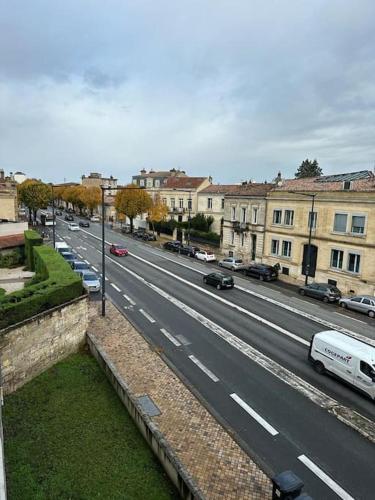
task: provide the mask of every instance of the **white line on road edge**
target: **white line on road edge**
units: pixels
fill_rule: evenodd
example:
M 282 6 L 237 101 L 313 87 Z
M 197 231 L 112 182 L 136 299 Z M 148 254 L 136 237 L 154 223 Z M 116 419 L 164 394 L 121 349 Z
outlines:
M 298 458 L 301 462 L 317 476 L 331 489 L 343 500 L 354 500 L 354 498 L 350 495 L 334 481 L 325 473 L 314 463 L 310 459 L 304 455 L 300 455 Z
M 234 288 L 238 289 L 246 293 L 266 301 L 286 310 L 320 324 L 330 329 L 333 329 L 349 335 L 359 340 L 375 346 L 375 340 L 357 333 L 351 330 L 350 330 L 306 312 L 267 296 L 261 294 L 255 291 L 246 288 L 240 285 L 235 284 Z M 208 271 L 202 271 L 176 260 L 154 251 L 147 250 L 148 252 L 156 255 L 164 259 L 191 270 L 202 275 L 207 274 Z M 295 299 L 305 303 L 302 299 L 295 297 Z M 343 314 L 344 318 L 354 319 Z M 164 271 L 164 269 L 159 267 L 160 270 Z M 314 304 L 314 308 L 319 306 Z M 355 321 L 359 322 L 362 320 L 357 320 Z
M 166 329 L 162 328 L 160 330 L 166 337 L 169 340 L 177 347 L 180 347 L 181 345 L 181 343 L 172 336 Z
M 84 260 L 84 262 L 88 264 L 89 266 L 90 264 L 90 262 L 88 260 Z
M 121 292 L 121 289 L 115 284 L 114 283 L 110 283 L 110 284 L 116 291 Z
M 351 320 L 354 321 L 364 324 L 368 324 L 365 321 L 350 317 Z M 340 317 L 348 318 L 348 316 L 342 313 L 338 312 L 333 312 L 336 314 L 342 316 Z
M 219 378 L 211 371 L 193 355 L 189 355 L 191 356 L 188 356 L 190 360 L 198 366 L 209 378 L 215 382 L 219 382 Z
M 97 272 L 98 272 L 98 269 L 96 267 L 92 266 L 91 266 L 94 271 Z
M 142 309 L 139 309 L 139 312 L 147 319 L 152 323 L 155 323 L 155 319 Z
M 177 299 L 155 285 L 149 282 L 135 272 L 127 268 L 107 255 L 108 260 L 109 260 L 139 281 L 170 302 L 210 330 L 225 341 L 235 349 L 239 351 L 251 361 L 262 367 L 276 377 L 293 388 L 319 406 L 325 409 L 339 420 L 355 430 L 375 444 L 375 427 L 372 421 L 355 411 L 341 404 L 320 390 L 251 346 L 242 340 Z
M 254 410 L 244 401 L 235 393 L 233 393 L 229 396 L 235 401 L 253 418 L 266 430 L 273 436 L 275 436 L 279 434 L 279 432 L 271 425 L 265 420 Z
M 123 297 L 132 305 L 135 306 L 136 304 L 128 295 L 124 294 L 123 293 Z

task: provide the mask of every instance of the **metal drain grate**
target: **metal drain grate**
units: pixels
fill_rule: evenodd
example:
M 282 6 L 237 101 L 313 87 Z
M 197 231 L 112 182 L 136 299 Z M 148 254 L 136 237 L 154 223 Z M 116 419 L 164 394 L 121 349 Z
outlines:
M 138 401 L 143 410 L 147 415 L 151 417 L 160 415 L 161 413 L 159 409 L 148 395 L 144 395 L 137 398 Z

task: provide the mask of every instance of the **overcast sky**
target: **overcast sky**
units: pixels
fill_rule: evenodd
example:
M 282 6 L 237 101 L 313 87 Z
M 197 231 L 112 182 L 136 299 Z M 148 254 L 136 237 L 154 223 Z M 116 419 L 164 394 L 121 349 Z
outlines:
M 31 176 L 54 182 L 78 181 L 81 175 L 94 171 L 117 177 L 124 184 L 143 167 L 157 169 L 183 168 L 189 175 L 212 175 L 215 182 L 230 183 L 246 179 L 271 180 L 280 169 L 284 177 L 292 177 L 303 158 L 317 158 L 325 173 L 373 169 L 375 161 L 375 0 L 78 0 L 0 0 L 0 165 L 6 172 L 20 170 Z

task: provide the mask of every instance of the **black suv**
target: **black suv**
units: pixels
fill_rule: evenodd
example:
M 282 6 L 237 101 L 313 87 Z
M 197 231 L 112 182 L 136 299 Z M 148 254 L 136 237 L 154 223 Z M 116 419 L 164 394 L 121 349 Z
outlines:
M 73 215 L 65 215 L 64 219 L 66 220 L 64 221 L 74 221 L 74 219 Z
M 270 265 L 264 264 L 250 264 L 244 271 L 245 275 L 251 276 L 257 278 L 261 281 L 267 281 L 276 280 L 278 277 L 278 270 L 274 267 Z
M 187 255 L 191 257 L 194 257 L 196 252 L 198 252 L 200 249 L 198 247 L 186 245 L 187 246 L 181 246 L 180 249 L 180 253 L 184 255 Z
M 219 272 L 213 272 L 203 277 L 203 281 L 204 283 L 214 285 L 219 290 L 223 288 L 233 288 L 234 286 L 234 281 L 232 276 Z
M 176 252 L 179 252 L 182 245 L 180 241 L 168 241 L 163 244 L 163 248 L 169 250 Z
M 330 302 L 334 302 L 338 301 L 341 297 L 341 292 L 336 286 L 325 283 L 312 283 L 299 287 L 299 294 L 308 296 L 322 300 L 327 303 Z

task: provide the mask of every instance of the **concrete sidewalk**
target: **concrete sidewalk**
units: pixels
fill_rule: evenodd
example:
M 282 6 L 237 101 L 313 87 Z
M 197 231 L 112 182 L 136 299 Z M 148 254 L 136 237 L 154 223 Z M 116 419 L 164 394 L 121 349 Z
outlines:
M 200 492 L 206 499 L 223 499 L 230 500 L 247 499 L 264 500 L 271 497 L 271 482 L 264 472 L 257 466 L 168 366 L 153 348 L 113 305 L 108 300 L 106 319 L 100 316 L 100 304 L 96 302 L 90 303 L 90 321 L 88 330 L 90 337 L 110 361 L 134 398 L 146 395 L 150 397 L 160 411 L 159 415 L 151 417 L 152 422 L 161 434 L 167 446 Z

